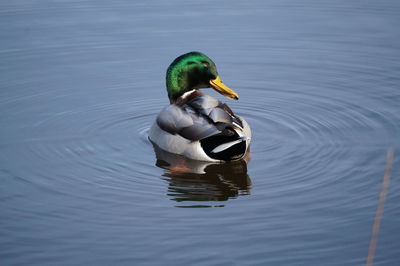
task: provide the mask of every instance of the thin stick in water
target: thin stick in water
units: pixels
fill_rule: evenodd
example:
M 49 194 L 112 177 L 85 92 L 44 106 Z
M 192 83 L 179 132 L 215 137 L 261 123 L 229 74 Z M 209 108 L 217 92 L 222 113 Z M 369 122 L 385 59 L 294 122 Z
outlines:
M 387 153 L 385 169 L 383 181 L 381 188 L 378 207 L 377 208 L 372 229 L 371 239 L 369 245 L 367 261 L 366 266 L 372 266 L 376 249 L 377 242 L 378 236 L 379 231 L 384 208 L 384 203 L 387 195 L 388 185 L 389 187 L 391 173 L 394 154 L 393 149 L 389 149 Z

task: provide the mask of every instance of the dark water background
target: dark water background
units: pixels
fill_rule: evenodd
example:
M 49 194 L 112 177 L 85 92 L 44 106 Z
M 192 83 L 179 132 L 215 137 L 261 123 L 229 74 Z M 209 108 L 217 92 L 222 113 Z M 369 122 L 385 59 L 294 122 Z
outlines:
M 399 1 L 181 1 L 0 1 L 0 265 L 365 265 L 382 180 L 387 149 L 394 148 L 395 158 L 376 251 L 375 265 L 400 265 L 400 5 Z M 191 163 L 192 173 L 175 174 L 168 170 L 174 163 L 158 160 L 147 138 L 148 131 L 157 113 L 167 102 L 164 80 L 166 67 L 177 55 L 194 50 L 202 51 L 214 60 L 225 83 L 237 91 L 242 98 L 236 103 L 223 98 L 232 109 L 247 119 L 253 130 L 252 156 L 249 164 L 205 165 Z

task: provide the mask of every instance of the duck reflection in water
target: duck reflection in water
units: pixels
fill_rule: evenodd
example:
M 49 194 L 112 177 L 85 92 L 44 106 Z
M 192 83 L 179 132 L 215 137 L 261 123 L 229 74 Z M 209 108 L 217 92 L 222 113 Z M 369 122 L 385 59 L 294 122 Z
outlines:
M 215 163 L 192 160 L 179 155 L 173 154 L 160 149 L 157 145 L 153 144 L 157 159 L 156 166 L 166 170 L 163 175 L 165 180 L 169 182 L 168 191 L 167 195 L 173 200 L 182 204 L 189 202 L 204 202 L 199 204 L 184 205 L 180 205 L 176 207 L 220 207 L 225 206 L 220 204 L 213 204 L 209 202 L 222 201 L 226 201 L 229 199 L 244 195 L 249 195 L 251 188 L 251 180 L 247 173 L 247 163 L 249 160 L 249 156 L 238 161 L 234 161 L 222 163 Z

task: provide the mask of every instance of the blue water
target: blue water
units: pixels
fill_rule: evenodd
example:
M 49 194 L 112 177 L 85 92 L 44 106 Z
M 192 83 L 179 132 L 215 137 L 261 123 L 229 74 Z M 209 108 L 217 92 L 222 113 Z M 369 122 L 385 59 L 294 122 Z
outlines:
M 384 172 L 387 150 L 394 149 L 393 167 L 377 243 L 374 265 L 400 265 L 400 1 L 394 1 L 212 1 L 52 1 L 48 0 L 24 1 L 0 2 L 0 265 L 365 265 Z M 248 163 L 213 165 L 190 162 L 187 172 L 177 174 L 169 170 L 181 159 L 160 157 L 147 139 L 149 129 L 157 114 L 168 102 L 165 86 L 165 71 L 170 62 L 179 55 L 194 50 L 206 53 L 217 65 L 221 78 L 241 96 L 235 103 L 210 91 L 205 92 L 224 101 L 249 122 L 253 131 L 251 158 Z

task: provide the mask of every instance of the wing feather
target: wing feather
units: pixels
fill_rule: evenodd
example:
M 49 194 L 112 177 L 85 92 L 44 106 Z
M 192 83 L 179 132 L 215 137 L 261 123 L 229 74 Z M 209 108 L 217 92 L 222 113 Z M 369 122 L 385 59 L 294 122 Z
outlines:
M 174 135 L 178 134 L 186 139 L 193 141 L 200 140 L 220 133 L 227 127 L 234 127 L 233 121 L 237 123 L 239 119 L 233 114 L 227 106 L 211 96 L 203 95 L 192 100 L 185 104 L 172 104 L 163 109 L 157 118 L 157 123 L 160 128 Z

